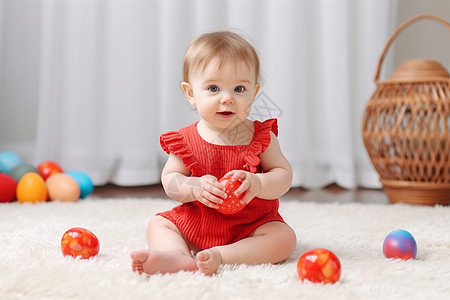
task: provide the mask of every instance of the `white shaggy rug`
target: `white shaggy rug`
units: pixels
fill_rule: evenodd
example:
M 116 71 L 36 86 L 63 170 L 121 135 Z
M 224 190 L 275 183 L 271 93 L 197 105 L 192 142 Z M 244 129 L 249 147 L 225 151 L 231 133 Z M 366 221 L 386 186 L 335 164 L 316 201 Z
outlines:
M 155 275 L 150 277 L 133 273 L 130 268 L 129 251 L 146 247 L 145 236 L 145 226 L 149 218 L 159 211 L 168 209 L 174 205 L 173 201 L 160 199 L 88 199 L 72 203 L 58 203 L 28 204 L 11 203 L 0 205 L 0 299 L 219 299 L 450 299 L 450 207 L 422 207 L 402 205 L 350 204 L 323 204 L 294 201 L 281 201 L 281 213 L 297 233 L 299 242 L 297 248 L 288 261 L 278 265 L 242 266 L 223 266 L 213 277 L 206 277 L 199 273 L 183 272 L 171 275 Z M 341 279 L 335 284 L 322 285 L 299 281 L 296 272 L 296 263 L 302 253 L 313 248 L 329 248 L 339 257 L 342 267 Z M 86 228 L 97 234 L 101 247 L 99 256 L 89 260 L 82 260 L 63 257 L 60 251 L 60 241 L 64 231 L 77 226 Z M 388 260 L 382 255 L 382 243 L 387 233 L 400 228 L 407 230 L 415 237 L 418 245 L 417 259 L 408 261 Z

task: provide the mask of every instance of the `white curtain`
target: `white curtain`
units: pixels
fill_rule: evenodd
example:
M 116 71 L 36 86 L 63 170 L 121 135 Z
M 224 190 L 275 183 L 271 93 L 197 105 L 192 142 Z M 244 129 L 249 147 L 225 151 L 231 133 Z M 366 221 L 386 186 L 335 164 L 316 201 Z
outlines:
M 39 19 L 39 87 L 36 138 L 33 156 L 34 162 L 50 159 L 56 160 L 67 169 L 81 169 L 89 173 L 96 184 L 113 183 L 120 185 L 139 185 L 159 182 L 161 168 L 166 158 L 159 145 L 159 136 L 162 132 L 178 129 L 198 119 L 198 115 L 190 109 L 179 88 L 183 54 L 190 41 L 200 33 L 217 30 L 230 29 L 242 34 L 256 46 L 260 55 L 263 78 L 262 89 L 255 102 L 251 117 L 255 119 L 279 118 L 279 138 L 283 151 L 291 163 L 294 171 L 293 187 L 318 188 L 334 182 L 345 188 L 366 187 L 379 187 L 378 177 L 368 158 L 361 139 L 361 124 L 364 107 L 375 88 L 373 77 L 380 51 L 394 28 L 396 0 L 236 0 L 222 1 L 198 0 L 34 0 L 39 3 L 37 12 Z

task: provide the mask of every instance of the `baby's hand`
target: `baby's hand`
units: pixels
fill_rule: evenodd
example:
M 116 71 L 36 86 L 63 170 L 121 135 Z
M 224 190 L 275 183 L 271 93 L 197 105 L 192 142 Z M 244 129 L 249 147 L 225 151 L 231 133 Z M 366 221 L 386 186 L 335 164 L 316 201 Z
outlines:
M 232 170 L 223 176 L 225 177 L 229 177 L 233 179 L 241 181 L 240 187 L 235 191 L 235 195 L 238 196 L 243 193 L 246 192 L 245 196 L 241 199 L 241 203 L 245 205 L 249 203 L 252 199 L 258 195 L 261 189 L 261 181 L 257 175 L 252 173 L 240 170 Z
M 198 178 L 200 182 L 201 188 L 196 190 L 195 193 L 197 200 L 203 204 L 211 208 L 217 209 L 219 204 L 223 204 L 223 199 L 227 197 L 224 186 L 218 182 L 217 178 L 211 175 L 205 175 Z

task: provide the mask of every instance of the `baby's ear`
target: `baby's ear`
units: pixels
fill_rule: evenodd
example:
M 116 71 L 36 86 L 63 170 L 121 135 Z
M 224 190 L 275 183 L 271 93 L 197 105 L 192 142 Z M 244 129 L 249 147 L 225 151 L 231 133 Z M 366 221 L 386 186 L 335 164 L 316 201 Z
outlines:
M 261 86 L 260 83 L 257 83 L 255 86 L 255 92 L 253 97 L 254 99 L 257 95 L 259 91 Z
M 181 88 L 191 105 L 195 105 L 194 95 L 192 87 L 188 82 L 182 82 L 181 84 Z

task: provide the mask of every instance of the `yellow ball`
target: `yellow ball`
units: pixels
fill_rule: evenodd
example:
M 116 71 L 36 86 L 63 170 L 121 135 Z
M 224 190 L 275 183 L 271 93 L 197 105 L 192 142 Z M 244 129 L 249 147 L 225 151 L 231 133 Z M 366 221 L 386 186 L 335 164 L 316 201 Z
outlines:
M 17 199 L 20 203 L 29 202 L 35 203 L 40 202 L 46 202 L 48 195 L 47 189 L 45 183 L 43 179 L 39 174 L 32 172 L 28 172 L 21 177 L 17 186 L 16 191 L 16 195 Z
M 80 197 L 80 188 L 78 184 L 75 179 L 71 176 L 67 174 L 63 173 L 58 173 L 52 175 L 48 177 L 45 183 L 48 191 L 50 200 L 54 201 L 56 200 L 60 201 L 69 202 L 77 201 Z

